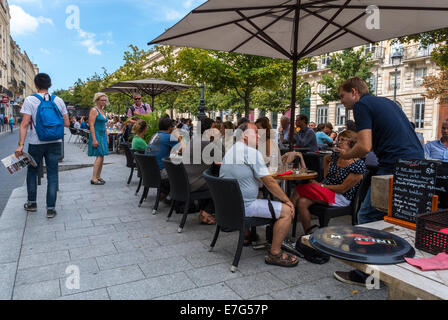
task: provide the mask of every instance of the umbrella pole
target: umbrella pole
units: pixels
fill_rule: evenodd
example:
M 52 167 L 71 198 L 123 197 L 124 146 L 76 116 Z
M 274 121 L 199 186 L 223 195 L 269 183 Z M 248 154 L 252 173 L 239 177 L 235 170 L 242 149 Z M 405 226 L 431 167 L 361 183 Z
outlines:
M 154 100 L 155 96 L 153 94 L 152 99 L 152 105 L 151 106 L 153 112 L 155 110 L 154 105 Z
M 290 151 L 293 151 L 294 144 L 295 124 L 295 113 L 296 97 L 297 87 L 296 89 L 297 81 L 297 68 L 298 60 L 294 58 L 293 63 L 292 80 L 291 101 L 291 117 L 290 124 L 289 143 L 289 147 Z
M 292 78 L 291 103 L 291 113 L 290 126 L 289 143 L 289 147 L 290 151 L 293 151 L 294 144 L 295 124 L 295 114 L 297 83 L 298 54 L 298 34 L 299 28 L 300 12 L 301 0 L 297 0 L 295 12 L 293 39 L 293 50 L 292 59 L 293 63 Z

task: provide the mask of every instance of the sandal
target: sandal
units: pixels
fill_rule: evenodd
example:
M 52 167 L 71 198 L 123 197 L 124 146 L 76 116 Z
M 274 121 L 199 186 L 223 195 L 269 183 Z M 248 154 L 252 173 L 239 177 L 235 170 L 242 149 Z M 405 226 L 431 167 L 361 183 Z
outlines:
M 200 223 L 202 224 L 211 225 L 215 225 L 216 223 L 215 219 L 213 215 L 208 213 L 204 211 L 201 211 L 199 217 Z
M 267 264 L 280 266 L 285 267 L 295 267 L 299 262 L 299 261 L 296 256 L 290 254 L 283 251 L 276 255 L 273 255 L 270 251 L 268 254 L 265 258 L 265 263 Z M 286 257 L 283 256 L 286 255 Z M 296 260 L 293 259 L 295 258 Z
M 98 178 L 97 180 L 104 184 L 106 183 L 102 178 Z
M 92 185 L 104 185 L 104 183 L 99 180 L 95 181 L 92 180 L 90 181 Z

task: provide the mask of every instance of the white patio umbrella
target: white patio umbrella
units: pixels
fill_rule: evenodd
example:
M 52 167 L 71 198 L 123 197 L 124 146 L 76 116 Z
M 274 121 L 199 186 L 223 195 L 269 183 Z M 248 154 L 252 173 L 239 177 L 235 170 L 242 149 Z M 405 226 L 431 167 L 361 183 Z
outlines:
M 191 12 L 174 26 L 148 44 L 162 44 L 209 49 L 293 60 L 292 79 L 291 118 L 293 122 L 295 117 L 297 60 L 304 58 L 389 39 L 448 27 L 448 0 L 440 0 L 314 0 L 209 0 Z M 293 126 L 291 126 L 290 142 L 292 147 Z

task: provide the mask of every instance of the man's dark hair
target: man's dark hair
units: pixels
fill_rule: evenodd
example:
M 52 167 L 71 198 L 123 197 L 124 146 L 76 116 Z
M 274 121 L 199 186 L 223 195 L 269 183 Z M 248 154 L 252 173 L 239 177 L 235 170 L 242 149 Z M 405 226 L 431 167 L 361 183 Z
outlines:
M 297 116 L 297 120 L 303 120 L 307 126 L 309 122 L 309 121 L 308 117 L 304 114 L 299 114 L 301 115 Z
M 52 85 L 50 76 L 48 74 L 42 73 L 40 73 L 36 75 L 34 79 L 35 86 L 39 89 L 41 89 L 48 90 L 51 86 Z
M 237 127 L 238 127 L 243 124 L 245 123 L 249 123 L 250 121 L 248 118 L 244 117 L 243 117 L 239 119 L 237 123 Z
M 158 126 L 159 130 L 164 131 L 170 130 L 168 129 L 171 128 L 173 123 L 173 120 L 168 117 L 162 117 L 159 121 Z
M 325 129 L 325 124 L 319 124 L 316 129 L 317 129 L 317 132 L 322 131 L 323 131 L 324 127 Z
M 208 118 L 205 118 L 200 121 L 201 125 L 201 134 L 203 134 L 206 130 L 211 129 L 212 125 L 214 122 L 214 120 L 210 118 L 206 117 Z

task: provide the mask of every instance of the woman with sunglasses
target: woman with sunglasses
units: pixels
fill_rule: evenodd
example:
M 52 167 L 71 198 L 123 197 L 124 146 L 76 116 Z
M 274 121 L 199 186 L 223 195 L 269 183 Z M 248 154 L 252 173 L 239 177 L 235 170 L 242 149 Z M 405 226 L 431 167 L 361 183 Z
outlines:
M 313 230 L 316 226 L 311 226 L 311 221 L 309 207 L 314 204 L 319 204 L 340 207 L 349 206 L 355 196 L 361 181 L 366 171 L 366 166 L 364 161 L 358 158 L 352 159 L 343 159 L 339 157 L 339 153 L 334 153 L 324 158 L 324 179 L 321 183 L 311 180 L 311 183 L 297 186 L 291 198 L 291 201 L 297 209 L 305 234 L 311 234 Z M 339 134 L 337 145 L 339 148 L 349 152 L 357 142 L 357 135 L 354 131 L 346 130 Z
M 108 155 L 108 138 L 106 130 L 107 117 L 106 117 L 104 109 L 109 102 L 107 95 L 103 93 L 99 92 L 94 95 L 94 102 L 96 106 L 91 109 L 89 115 L 89 123 L 90 131 L 88 147 L 88 156 L 92 156 L 96 157 L 94 164 L 91 184 L 96 185 L 104 185 L 105 181 L 101 178 L 101 174 L 104 160 L 104 156 Z

